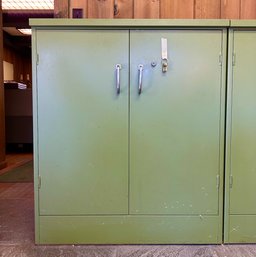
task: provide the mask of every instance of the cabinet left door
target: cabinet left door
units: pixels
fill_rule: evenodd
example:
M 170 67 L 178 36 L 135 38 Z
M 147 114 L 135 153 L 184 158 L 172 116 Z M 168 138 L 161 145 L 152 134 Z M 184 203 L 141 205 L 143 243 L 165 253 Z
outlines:
M 37 131 L 36 135 L 38 156 L 35 157 L 38 174 L 41 178 L 41 184 L 38 195 L 39 209 L 39 215 L 62 215 L 127 214 L 128 208 L 128 90 L 129 33 L 125 30 L 69 30 L 43 29 L 36 32 L 37 63 L 36 67 L 37 79 L 35 106 L 37 113 L 36 127 Z M 117 93 L 117 64 L 121 64 L 120 75 L 120 94 Z

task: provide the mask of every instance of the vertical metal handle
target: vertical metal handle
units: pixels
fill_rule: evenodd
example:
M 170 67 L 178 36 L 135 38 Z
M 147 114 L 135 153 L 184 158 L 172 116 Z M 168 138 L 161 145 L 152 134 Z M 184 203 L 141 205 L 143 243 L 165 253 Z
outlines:
M 120 71 L 122 67 L 121 64 L 116 64 L 116 88 L 117 94 L 120 94 Z
M 139 96 L 142 92 L 142 86 L 143 72 L 143 66 L 141 63 L 138 67 L 139 71 L 139 79 L 138 92 Z

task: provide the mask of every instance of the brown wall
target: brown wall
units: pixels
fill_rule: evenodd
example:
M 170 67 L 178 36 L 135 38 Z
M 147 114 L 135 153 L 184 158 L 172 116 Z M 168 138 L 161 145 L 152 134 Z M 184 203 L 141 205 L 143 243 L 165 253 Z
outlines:
M 23 81 L 27 83 L 27 74 L 29 74 L 29 78 L 31 82 L 32 81 L 32 77 L 31 56 L 27 56 L 23 54 L 18 52 L 18 51 L 7 46 L 4 46 L 3 55 L 3 60 L 13 64 L 14 66 L 14 80 L 18 82 L 21 82 L 21 74 L 23 77 Z M 30 85 L 30 83 L 27 84 Z
M 83 18 L 165 18 L 214 19 L 256 19 L 256 0 L 55 0 L 55 17 L 72 17 L 72 8 L 83 8 Z M 113 8 L 115 4 L 117 8 Z
M 5 122 L 4 103 L 3 76 L 3 43 L 2 24 L 2 13 L 1 0 L 0 2 L 0 169 L 5 167 L 6 166 L 5 157 Z

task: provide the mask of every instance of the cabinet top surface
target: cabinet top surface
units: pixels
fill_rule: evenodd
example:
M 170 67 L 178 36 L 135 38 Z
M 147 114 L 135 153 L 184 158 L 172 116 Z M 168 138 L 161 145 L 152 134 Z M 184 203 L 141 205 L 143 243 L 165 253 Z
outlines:
M 164 28 L 173 27 L 228 27 L 230 24 L 230 20 L 211 19 L 153 19 L 96 19 L 30 19 L 29 22 L 30 26 L 35 27 L 95 27 L 107 27 L 111 28 L 120 27 L 135 28 L 133 27 L 144 28 L 155 28 L 160 27 Z
M 235 27 L 240 28 L 241 26 L 241 28 L 245 27 L 250 28 L 254 28 L 252 27 L 256 28 L 256 19 L 254 20 L 231 20 L 230 25 L 230 27 Z

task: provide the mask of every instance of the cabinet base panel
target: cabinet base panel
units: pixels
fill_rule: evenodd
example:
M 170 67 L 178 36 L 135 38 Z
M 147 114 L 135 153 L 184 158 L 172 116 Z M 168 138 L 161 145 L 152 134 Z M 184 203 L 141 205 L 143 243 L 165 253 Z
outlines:
M 229 232 L 228 240 L 224 243 L 256 243 L 256 215 L 230 215 L 229 226 L 228 234 Z
M 132 216 L 129 215 L 125 216 L 39 216 L 39 227 L 37 231 L 39 232 L 39 241 L 35 243 L 44 244 L 217 244 L 222 242 L 221 217 L 217 216 Z

